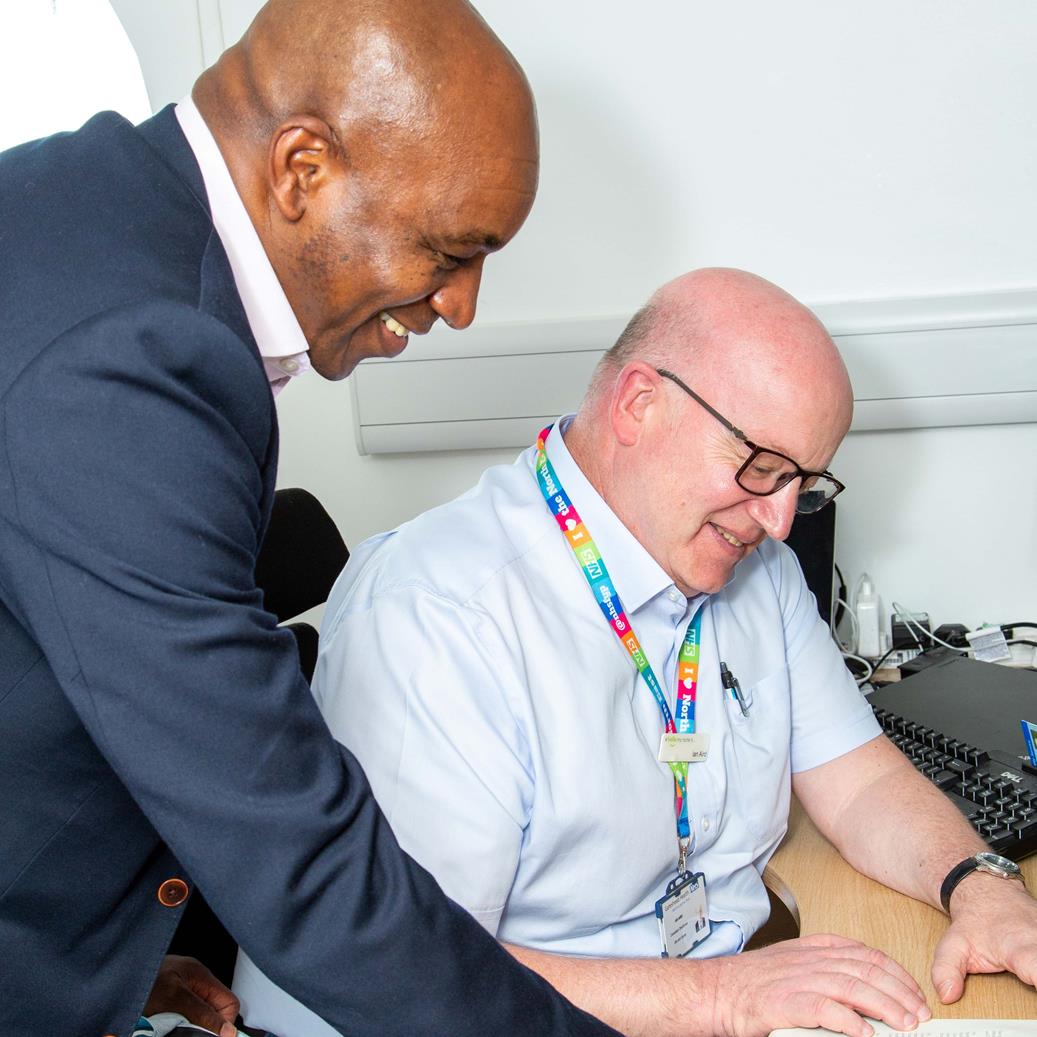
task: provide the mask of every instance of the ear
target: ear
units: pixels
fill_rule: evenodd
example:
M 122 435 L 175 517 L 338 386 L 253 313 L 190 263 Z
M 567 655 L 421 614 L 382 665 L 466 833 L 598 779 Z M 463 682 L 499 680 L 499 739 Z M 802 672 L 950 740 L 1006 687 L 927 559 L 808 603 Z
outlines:
M 614 434 L 618 442 L 625 446 L 635 446 L 644 433 L 653 409 L 658 406 L 661 386 L 659 377 L 651 366 L 642 361 L 632 361 L 623 368 L 616 381 L 610 407 L 610 419 Z
M 269 167 L 270 186 L 275 203 L 284 217 L 291 222 L 297 222 L 305 213 L 308 203 L 320 189 L 332 180 L 335 165 L 339 162 L 338 148 L 330 127 L 321 120 L 308 116 L 296 116 L 278 126 L 271 140 Z

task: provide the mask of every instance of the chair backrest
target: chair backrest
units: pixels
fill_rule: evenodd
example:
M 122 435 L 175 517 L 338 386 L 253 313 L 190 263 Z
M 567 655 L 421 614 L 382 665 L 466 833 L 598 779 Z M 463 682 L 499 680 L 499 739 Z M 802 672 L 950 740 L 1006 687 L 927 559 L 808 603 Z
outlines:
M 305 489 L 291 488 L 276 491 L 269 526 L 256 561 L 256 584 L 264 591 L 264 605 L 284 623 L 311 608 L 325 602 L 333 584 L 349 557 L 349 552 L 332 518 L 316 498 Z
M 332 518 L 315 497 L 304 489 L 290 488 L 276 491 L 269 526 L 256 562 L 256 584 L 263 590 L 265 607 L 283 623 L 326 601 L 333 584 L 349 557 L 349 552 Z M 308 680 L 312 680 L 316 659 L 317 632 L 310 624 L 294 623 L 288 626 L 296 638 L 301 667 Z

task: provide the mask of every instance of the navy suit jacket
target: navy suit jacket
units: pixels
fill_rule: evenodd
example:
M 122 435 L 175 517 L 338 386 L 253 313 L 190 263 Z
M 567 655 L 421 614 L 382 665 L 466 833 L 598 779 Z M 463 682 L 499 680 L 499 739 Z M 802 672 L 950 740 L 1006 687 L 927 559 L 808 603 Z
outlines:
M 171 877 L 199 887 L 235 939 L 270 977 L 348 1035 L 606 1034 L 613 1031 L 574 1009 L 537 976 L 517 965 L 399 849 L 356 762 L 328 733 L 298 666 L 294 640 L 264 608 L 253 573 L 274 489 L 278 428 L 269 385 L 209 212 L 201 176 L 171 108 L 136 129 L 112 112 L 98 115 L 79 131 L 18 147 L 0 158 L 0 1035 L 130 1033 L 182 912 Z

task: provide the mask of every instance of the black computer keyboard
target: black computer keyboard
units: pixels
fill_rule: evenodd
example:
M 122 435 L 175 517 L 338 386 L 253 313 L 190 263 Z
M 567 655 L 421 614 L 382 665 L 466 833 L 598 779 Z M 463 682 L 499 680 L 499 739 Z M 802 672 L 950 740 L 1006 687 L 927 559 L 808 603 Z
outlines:
M 994 750 L 989 752 L 906 718 L 889 709 L 876 706 L 873 711 L 890 740 L 935 784 L 955 803 L 993 851 L 1016 860 L 1037 851 L 1037 776 L 1024 772 L 1015 758 Z

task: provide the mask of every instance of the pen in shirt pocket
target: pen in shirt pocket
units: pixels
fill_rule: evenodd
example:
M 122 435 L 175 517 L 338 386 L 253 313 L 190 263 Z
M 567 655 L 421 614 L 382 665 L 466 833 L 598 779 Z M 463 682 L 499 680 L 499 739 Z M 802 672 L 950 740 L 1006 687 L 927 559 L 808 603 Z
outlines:
M 729 669 L 723 660 L 720 664 L 722 685 L 726 689 L 730 690 L 732 696 L 737 702 L 743 717 L 748 717 L 749 705 L 742 691 L 739 681 Z

